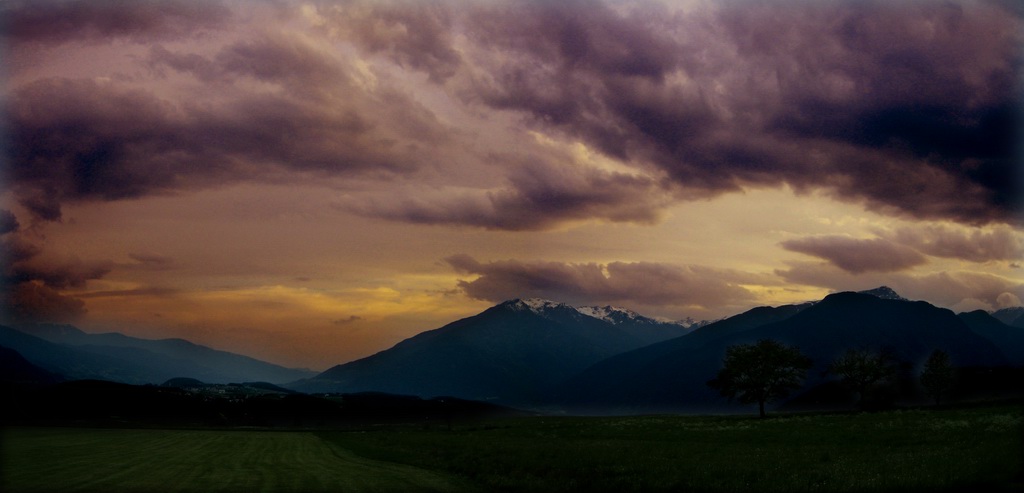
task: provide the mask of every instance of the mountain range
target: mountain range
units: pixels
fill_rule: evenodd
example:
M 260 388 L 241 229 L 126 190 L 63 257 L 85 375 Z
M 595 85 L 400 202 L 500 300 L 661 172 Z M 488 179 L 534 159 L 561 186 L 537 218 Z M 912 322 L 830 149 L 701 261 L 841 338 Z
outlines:
M 775 307 L 759 307 L 719 321 L 685 327 L 657 321 L 626 310 L 589 307 L 576 308 L 560 303 L 538 299 L 506 301 L 477 315 L 413 337 L 375 355 L 331 368 L 312 378 L 289 385 L 303 392 L 345 392 L 378 391 L 424 396 L 448 395 L 497 402 L 508 405 L 586 412 L 632 413 L 717 410 L 728 404 L 705 384 L 718 373 L 727 346 L 771 338 L 796 347 L 816 362 L 807 379 L 807 388 L 827 381 L 824 371 L 830 362 L 850 348 L 887 352 L 910 369 L 918 369 L 935 348 L 948 352 L 954 365 L 962 367 L 1024 365 L 1024 330 L 1005 323 L 987 312 L 957 314 L 922 301 L 910 301 L 885 286 L 870 291 L 837 293 L 818 301 Z
M 616 356 L 593 366 L 562 385 L 561 406 L 580 412 L 613 412 L 714 411 L 727 403 L 705 384 L 717 375 L 727 347 L 736 344 L 748 344 L 763 339 L 772 339 L 797 348 L 815 362 L 805 381 L 806 389 L 822 383 L 828 378 L 823 375 L 829 363 L 850 348 L 890 353 L 897 361 L 919 369 L 933 350 L 939 349 L 949 353 L 953 366 L 1006 366 L 1009 355 L 1024 354 L 1024 346 L 999 347 L 952 312 L 926 303 L 879 298 L 868 293 L 835 293 L 814 304 L 785 306 L 773 309 L 755 309 L 724 321 L 703 327 L 690 335 Z M 1000 324 L 986 314 L 985 324 Z
M 690 331 L 688 326 L 644 317 L 631 311 L 609 307 L 586 307 L 578 309 L 562 303 L 536 299 L 515 299 L 495 306 L 479 314 L 415 336 L 372 356 L 334 367 L 312 378 L 291 384 L 291 388 L 305 392 L 354 392 L 373 391 L 428 396 L 444 395 L 518 405 L 534 405 L 545 401 L 553 385 L 574 375 L 601 360 L 622 352 L 681 336 Z
M 963 368 L 1024 367 L 1024 308 L 957 313 L 920 301 L 910 301 L 884 286 L 870 291 L 835 293 L 821 300 L 775 307 L 760 307 L 714 322 L 665 322 L 612 306 L 575 307 L 541 299 L 515 299 L 498 304 L 480 313 L 416 335 L 373 355 L 319 372 L 285 368 L 240 355 L 219 351 L 179 339 L 145 340 L 114 333 L 88 334 L 68 325 L 35 325 L 16 329 L 0 326 L 0 352 L 5 348 L 3 373 L 41 382 L 94 379 L 134 384 L 161 383 L 173 378 L 190 378 L 209 383 L 266 381 L 304 393 L 345 393 L 376 392 L 430 398 L 443 396 L 485 401 L 514 407 L 582 413 L 645 413 L 734 409 L 705 384 L 717 374 L 727 347 L 769 338 L 796 347 L 815 362 L 800 393 L 835 382 L 825 372 L 829 363 L 849 348 L 886 352 L 899 362 L 904 373 L 916 374 L 929 354 L 938 348 L 948 353 L 954 365 Z
M 70 380 L 96 379 L 131 384 L 158 384 L 176 377 L 189 377 L 212 383 L 223 383 L 247 381 L 265 381 L 273 383 L 286 383 L 314 375 L 310 370 L 287 368 L 245 356 L 198 345 L 182 339 L 151 340 L 132 337 L 117 333 L 89 334 L 69 325 L 34 324 L 16 328 L 0 326 L 0 346 L 15 351 L 28 362 L 46 371 Z

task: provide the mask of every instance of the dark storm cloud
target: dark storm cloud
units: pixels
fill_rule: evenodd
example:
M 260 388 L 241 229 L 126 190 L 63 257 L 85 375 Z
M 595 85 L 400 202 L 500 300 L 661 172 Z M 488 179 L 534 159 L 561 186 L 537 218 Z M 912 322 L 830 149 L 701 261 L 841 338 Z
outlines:
M 336 30 L 331 32 L 351 42 L 370 53 L 385 55 L 401 66 L 425 72 L 433 82 L 442 82 L 453 75 L 461 63 L 461 58 L 453 46 L 453 19 L 455 15 L 443 3 L 433 1 L 371 2 L 348 2 L 344 4 L 323 3 L 321 13 Z
M 529 262 L 510 260 L 482 263 L 467 255 L 461 254 L 444 259 L 459 273 L 479 276 L 471 281 L 459 281 L 459 287 L 471 298 L 495 302 L 516 298 L 538 297 L 576 304 L 609 303 L 620 302 L 650 305 L 689 306 L 721 306 L 754 300 L 753 294 L 739 285 L 743 278 L 750 282 L 752 276 L 697 266 L 679 266 L 666 264 L 641 262 L 633 263 L 615 262 L 604 265 L 593 263 Z
M 857 274 L 868 272 L 890 272 L 903 270 L 926 263 L 927 259 L 920 253 L 912 248 L 883 239 L 857 239 L 841 236 L 820 236 L 789 240 L 781 244 L 785 249 L 821 258 L 850 273 Z
M 0 32 L 6 41 L 14 43 L 31 42 L 51 44 L 85 40 L 106 40 L 120 38 L 168 38 L 190 33 L 200 29 L 215 27 L 227 19 L 230 13 L 220 2 L 201 0 L 144 0 L 127 2 L 111 0 L 61 0 L 41 1 L 30 0 L 8 2 L 0 8 Z
M 87 281 L 100 278 L 110 272 L 113 265 L 109 262 L 84 262 L 75 258 L 56 258 L 42 254 L 36 250 L 33 255 L 21 259 L 13 258 L 5 273 L 5 283 L 14 284 L 37 282 L 54 289 L 79 288 L 84 286 Z
M 86 313 L 85 304 L 83 300 L 61 294 L 59 291 L 43 284 L 29 282 L 11 286 L 0 292 L 0 317 L 5 323 L 26 322 L 70 322 Z
M 15 215 L 11 211 L 0 209 L 0 236 L 16 231 L 21 227 Z
M 653 223 L 660 219 L 664 208 L 671 199 L 664 186 L 649 178 L 550 161 L 539 156 L 527 157 L 493 156 L 493 160 L 504 163 L 507 174 L 507 187 L 485 192 L 447 193 L 442 197 L 413 196 L 405 199 L 390 197 L 385 201 L 376 200 L 360 201 L 346 205 L 346 209 L 361 214 L 421 224 L 454 224 L 513 231 L 548 229 L 567 222 L 600 219 L 616 222 Z
M 208 2 L 19 2 L 6 5 L 8 40 L 62 43 L 72 40 L 139 44 L 138 71 L 120 73 L 110 81 L 52 78 L 21 82 L 8 93 L 9 175 L 19 201 L 39 219 L 58 220 L 65 200 L 115 200 L 251 180 L 368 176 L 387 180 L 464 165 L 477 167 L 488 152 L 521 153 L 501 163 L 506 187 L 475 194 L 427 197 L 422 189 L 400 201 L 353 206 L 365 214 L 427 224 L 463 224 L 495 229 L 543 229 L 589 219 L 651 223 L 675 200 L 705 198 L 745 188 L 789 186 L 798 191 L 819 190 L 883 214 L 980 224 L 1021 222 L 1018 139 L 1022 17 L 997 2 L 725 2 L 684 10 L 651 2 L 436 2 L 353 2 L 304 4 L 289 22 L 307 22 L 337 45 L 262 24 L 220 46 L 194 47 L 199 31 L 226 23 L 231 13 L 220 4 Z M 489 108 L 521 116 L 524 124 L 567 144 L 578 141 L 640 171 L 636 174 L 568 170 L 560 156 L 531 156 L 511 139 L 506 148 L 470 151 L 458 112 L 484 115 Z M 446 97 L 402 89 L 410 71 L 423 73 Z M 440 105 L 463 105 L 440 120 L 418 98 Z M 196 98 L 164 89 L 185 79 Z M 407 72 L 376 71 L 382 58 Z
M 103 277 L 111 270 L 112 264 L 108 262 L 86 262 L 73 257 L 59 257 L 48 254 L 38 245 L 16 229 L 10 229 L 0 236 L 0 246 L 5 254 L 0 259 L 0 318 L 8 323 L 22 321 L 69 321 L 85 312 L 84 301 L 60 292 L 65 289 L 83 287 L 87 281 Z
M 233 44 L 220 51 L 214 62 L 196 54 L 175 54 L 161 47 L 151 49 L 150 66 L 182 72 L 214 85 L 212 92 L 216 96 L 218 81 L 231 88 L 214 104 L 173 100 L 110 81 L 56 78 L 37 80 L 15 89 L 8 109 L 11 138 L 9 176 L 23 205 L 43 220 L 59 220 L 61 202 L 72 200 L 115 200 L 247 180 L 278 180 L 285 171 L 332 177 L 369 173 L 381 176 L 410 172 L 424 165 L 436 146 L 448 140 L 432 114 L 402 95 L 382 89 L 367 102 L 349 101 L 356 92 L 335 59 L 298 40 L 280 36 Z M 248 91 L 232 87 L 242 78 L 279 86 L 282 91 Z
M 1018 16 L 991 3 L 772 2 L 727 4 L 682 15 L 657 8 L 614 8 L 599 2 L 525 2 L 482 5 L 468 14 L 467 33 L 483 49 L 473 61 L 485 68 L 471 75 L 473 92 L 484 105 L 521 112 L 537 124 L 585 141 L 609 155 L 634 162 L 652 162 L 668 173 L 679 186 L 709 195 L 748 186 L 775 186 L 786 183 L 798 189 L 823 188 L 844 200 L 860 201 L 883 213 L 972 223 L 1017 222 L 1020 192 L 1015 150 L 1022 22 Z
M 158 45 L 150 49 L 149 63 L 151 67 L 159 70 L 165 67 L 192 75 L 203 82 L 222 84 L 232 84 L 240 77 L 250 77 L 257 80 L 285 85 L 291 91 L 302 91 L 347 88 L 347 75 L 341 65 L 331 58 L 331 54 L 313 46 L 309 43 L 296 38 L 265 33 L 262 37 L 252 40 L 240 41 L 227 46 L 211 58 L 193 53 L 176 53 Z

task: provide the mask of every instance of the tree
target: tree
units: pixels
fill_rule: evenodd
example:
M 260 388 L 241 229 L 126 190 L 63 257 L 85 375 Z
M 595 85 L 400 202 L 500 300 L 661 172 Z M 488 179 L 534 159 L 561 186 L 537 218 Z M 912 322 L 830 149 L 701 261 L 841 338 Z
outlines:
M 850 349 L 831 363 L 827 372 L 837 375 L 845 386 L 858 394 L 858 405 L 863 407 L 870 391 L 878 384 L 886 381 L 894 375 L 897 367 L 893 364 L 893 359 L 886 353 L 877 353 L 862 349 Z
M 935 404 L 938 408 L 941 402 L 941 396 L 951 387 L 953 380 L 953 369 L 950 362 L 949 356 L 946 352 L 939 350 L 934 350 L 929 357 L 925 364 L 920 380 L 928 395 L 935 399 Z
M 791 391 L 800 387 L 807 370 L 812 366 L 812 361 L 801 354 L 797 348 L 788 347 L 774 340 L 762 340 L 754 344 L 733 345 L 727 348 L 723 366 L 716 377 L 707 384 L 730 399 L 736 398 L 743 404 L 759 403 L 759 417 L 765 418 L 765 404 L 787 396 Z

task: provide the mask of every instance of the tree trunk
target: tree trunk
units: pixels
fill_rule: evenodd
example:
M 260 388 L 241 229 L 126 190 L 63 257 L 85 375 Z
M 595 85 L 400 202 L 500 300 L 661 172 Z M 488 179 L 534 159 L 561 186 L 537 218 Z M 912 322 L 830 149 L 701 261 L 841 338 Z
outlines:
M 759 404 L 759 416 L 760 418 L 764 418 L 766 417 L 765 408 L 765 401 L 760 399 Z

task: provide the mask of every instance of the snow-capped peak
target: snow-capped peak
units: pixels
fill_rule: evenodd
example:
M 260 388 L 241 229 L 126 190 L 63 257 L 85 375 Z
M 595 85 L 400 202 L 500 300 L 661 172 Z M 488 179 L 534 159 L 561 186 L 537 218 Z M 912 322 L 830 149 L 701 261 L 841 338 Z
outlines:
M 869 290 L 861 291 L 858 293 L 872 295 L 883 299 L 903 301 L 908 301 L 907 299 L 901 296 L 888 286 L 882 286 Z
M 715 322 L 719 320 L 697 320 L 691 317 L 686 318 L 681 320 L 677 320 L 669 322 L 683 327 L 689 329 L 697 329 Z
M 610 306 L 583 306 L 575 309 L 580 313 L 584 315 L 615 324 L 627 320 L 648 320 L 648 319 L 631 310 Z
M 615 325 L 624 324 L 677 325 L 689 329 L 694 329 L 712 322 L 703 320 L 697 321 L 690 318 L 678 321 L 661 318 L 651 318 L 640 314 L 632 310 L 608 305 L 604 306 L 588 306 L 574 307 L 563 303 L 540 298 L 527 298 L 525 299 L 514 299 L 506 301 L 500 305 L 510 310 L 517 311 L 529 311 L 547 317 L 557 315 L 580 315 L 600 320 Z
M 548 309 L 561 307 L 565 307 L 566 304 L 539 298 L 529 298 L 527 299 L 519 299 L 511 300 L 505 303 L 509 307 L 516 310 L 528 310 L 539 314 Z

